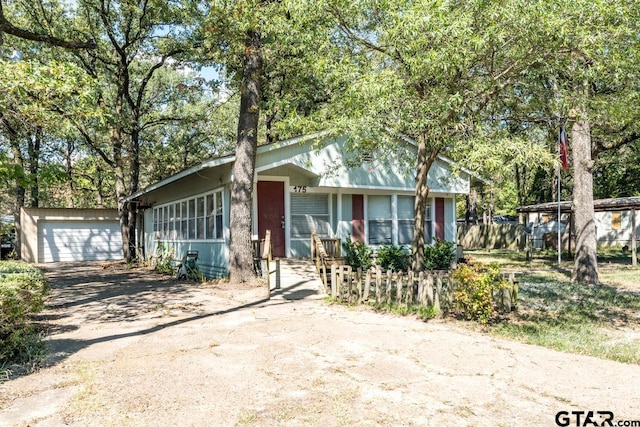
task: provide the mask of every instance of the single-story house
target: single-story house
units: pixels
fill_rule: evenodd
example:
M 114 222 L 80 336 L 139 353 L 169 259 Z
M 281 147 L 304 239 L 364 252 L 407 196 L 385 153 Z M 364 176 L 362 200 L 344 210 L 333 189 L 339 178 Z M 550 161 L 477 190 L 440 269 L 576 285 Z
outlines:
M 22 260 L 35 263 L 74 261 L 107 260 L 123 260 L 122 237 L 119 222 L 117 209 L 66 209 L 44 208 L 22 208 L 20 226 L 20 247 Z
M 635 253 L 636 247 L 636 241 L 640 225 L 640 197 L 625 197 L 621 198 L 598 199 L 594 201 L 594 214 L 597 244 L 603 246 L 612 246 L 617 245 L 628 248 Z M 558 227 L 556 223 L 558 211 L 558 202 L 550 202 L 516 208 L 519 213 L 525 216 L 524 223 L 533 225 L 532 229 L 547 230 L 547 233 L 557 233 Z M 572 214 L 573 206 L 571 201 L 560 201 L 561 216 L 560 227 L 561 234 L 565 232 L 566 224 L 570 224 L 571 239 L 566 236 L 563 240 L 565 247 L 571 248 L 575 233 Z M 539 239 L 543 238 L 542 233 L 536 233 Z
M 408 138 L 400 140 L 398 152 L 391 158 L 382 158 L 376 152 L 358 159 L 347 148 L 347 137 L 329 137 L 325 132 L 258 146 L 253 201 L 253 235 L 263 238 L 266 230 L 271 230 L 274 257 L 304 258 L 310 256 L 310 237 L 313 230 L 321 236 L 345 239 L 349 236 L 373 247 L 392 244 L 407 245 L 412 241 L 415 167 L 405 161 L 416 162 L 416 143 Z M 170 253 L 178 260 L 188 251 L 199 251 L 199 268 L 210 278 L 228 274 L 228 264 L 230 195 L 234 154 L 207 161 L 167 178 L 129 196 L 125 199 L 137 207 L 139 250 L 148 258 L 161 252 Z M 434 237 L 456 242 L 456 195 L 469 193 L 471 174 L 455 165 L 444 156 L 438 156 L 427 177 L 430 189 L 425 231 L 427 242 L 432 242 Z

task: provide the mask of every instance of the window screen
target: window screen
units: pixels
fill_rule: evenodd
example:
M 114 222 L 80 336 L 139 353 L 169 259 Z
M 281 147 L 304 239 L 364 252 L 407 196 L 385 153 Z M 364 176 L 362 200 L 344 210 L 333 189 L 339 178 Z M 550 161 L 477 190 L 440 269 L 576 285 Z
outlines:
M 292 238 L 310 238 L 312 231 L 315 231 L 319 236 L 326 237 L 330 236 L 330 225 L 329 204 L 328 195 L 324 194 L 299 194 L 295 193 L 291 195 L 291 232 Z
M 369 244 L 380 245 L 392 244 L 392 226 L 391 203 L 391 196 L 369 196 L 367 199 L 367 208 L 369 232 Z

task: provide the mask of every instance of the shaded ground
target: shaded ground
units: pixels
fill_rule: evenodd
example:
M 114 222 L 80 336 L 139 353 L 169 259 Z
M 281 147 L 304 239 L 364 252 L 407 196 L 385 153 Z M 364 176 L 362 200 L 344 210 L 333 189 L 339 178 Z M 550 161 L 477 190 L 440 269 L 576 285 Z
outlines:
M 353 309 L 326 303 L 309 286 L 306 276 L 284 282 L 280 295 L 266 302 L 263 289 L 228 290 L 217 286 L 178 282 L 140 269 L 126 270 L 121 263 L 102 268 L 100 263 L 47 265 L 47 275 L 53 288 L 45 318 L 49 325 L 50 366 L 30 375 L 13 379 L 0 385 L 0 426 L 205 426 L 297 426 L 456 425 L 493 426 L 554 425 L 557 411 L 613 411 L 616 420 L 640 420 L 640 367 L 570 354 L 498 339 L 456 327 L 454 323 L 434 321 L 426 323 L 414 319 L 378 314 L 364 308 Z

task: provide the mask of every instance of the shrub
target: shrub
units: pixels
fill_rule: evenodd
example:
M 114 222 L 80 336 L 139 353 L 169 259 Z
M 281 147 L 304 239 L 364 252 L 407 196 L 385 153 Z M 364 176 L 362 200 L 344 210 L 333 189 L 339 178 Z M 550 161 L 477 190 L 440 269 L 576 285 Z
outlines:
M 363 271 L 370 269 L 372 265 L 371 257 L 372 251 L 369 247 L 357 241 L 352 241 L 351 236 L 347 236 L 347 238 L 344 242 L 343 245 L 345 249 L 345 263 L 350 266 L 355 270 L 360 269 Z
M 44 298 L 48 291 L 48 287 L 42 274 L 39 270 L 29 264 L 16 262 L 1 262 L 0 267 L 0 366 L 8 361 L 19 361 L 24 356 L 30 353 L 29 348 L 33 340 L 35 328 L 31 321 L 33 315 L 42 310 L 44 306 Z
M 402 246 L 394 245 L 386 245 L 377 250 L 377 264 L 380 265 L 383 270 L 402 271 L 407 271 L 410 266 L 410 260 L 409 255 Z
M 450 270 L 456 255 L 454 248 L 454 244 L 440 239 L 434 239 L 434 244 L 431 246 L 425 246 L 424 251 L 424 270 Z
M 493 293 L 494 287 L 503 285 L 499 279 L 500 273 L 497 264 L 492 264 L 488 266 L 483 266 L 479 264 L 461 264 L 452 274 L 452 278 L 456 286 L 453 295 L 457 310 L 466 320 L 476 320 L 482 323 L 486 323 L 495 313 L 493 298 Z

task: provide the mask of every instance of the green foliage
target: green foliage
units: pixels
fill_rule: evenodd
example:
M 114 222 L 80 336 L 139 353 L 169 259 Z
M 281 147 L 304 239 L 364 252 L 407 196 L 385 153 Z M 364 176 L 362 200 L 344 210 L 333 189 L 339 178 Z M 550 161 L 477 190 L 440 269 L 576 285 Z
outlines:
M 438 314 L 435 308 L 436 307 L 423 305 L 414 305 L 398 304 L 394 302 L 377 303 L 373 301 L 370 301 L 366 304 L 381 312 L 388 312 L 404 316 L 413 315 L 422 320 L 427 320 L 435 318 Z
M 424 251 L 424 270 L 450 270 L 456 255 L 453 242 L 449 242 L 439 239 L 435 239 L 435 243 L 431 246 L 425 246 Z
M 352 241 L 351 236 L 347 236 L 343 244 L 345 251 L 345 263 L 350 266 L 355 270 L 360 269 L 363 271 L 368 270 L 372 265 L 371 256 L 373 252 L 368 246 L 363 244 L 358 241 Z
M 383 270 L 402 271 L 407 271 L 410 266 L 410 260 L 409 255 L 402 246 L 396 245 L 385 245 L 377 250 L 377 257 L 376 262 Z
M 165 242 L 157 247 L 155 256 L 152 258 L 151 262 L 154 267 L 155 271 L 164 274 L 169 274 L 171 275 L 175 273 L 174 260 L 175 253 L 174 249 L 168 249 L 168 248 Z
M 21 362 L 33 354 L 33 344 L 39 340 L 33 338 L 37 331 L 31 320 L 33 315 L 42 310 L 44 306 L 44 298 L 48 292 L 48 287 L 43 275 L 39 270 L 29 264 L 3 260 L 0 264 L 0 366 L 10 362 Z
M 482 323 L 487 323 L 488 320 L 495 315 L 493 296 L 494 287 L 499 279 L 499 269 L 496 263 L 486 266 L 479 264 L 461 264 L 452 274 L 452 278 L 456 286 L 453 295 L 457 310 L 466 320 L 476 320 Z

